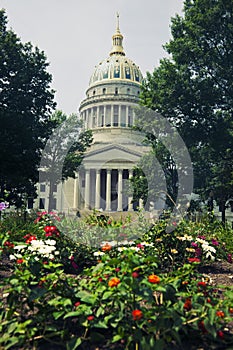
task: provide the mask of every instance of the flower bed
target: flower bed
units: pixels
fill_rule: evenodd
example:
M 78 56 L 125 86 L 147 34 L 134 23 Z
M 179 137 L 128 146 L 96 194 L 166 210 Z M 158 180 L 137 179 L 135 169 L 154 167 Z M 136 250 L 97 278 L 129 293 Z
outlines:
M 181 222 L 170 234 L 166 233 L 166 221 L 160 221 L 152 227 L 146 222 L 141 221 L 132 227 L 129 218 L 127 222 L 96 219 L 93 215 L 85 221 L 77 220 L 69 223 L 66 218 L 61 220 L 55 213 L 49 214 L 43 212 L 34 221 L 24 225 L 15 226 L 12 222 L 1 222 L 0 228 L 1 252 L 10 261 L 12 268 L 11 273 L 1 281 L 0 287 L 3 295 L 1 302 L 0 348 L 7 349 L 91 349 L 138 349 L 185 349 L 186 345 L 189 349 L 207 346 L 213 349 L 228 348 L 232 345 L 232 333 L 225 328 L 233 319 L 233 292 L 231 287 L 213 286 L 207 276 L 198 272 L 201 266 L 224 260 L 231 262 L 232 246 L 229 236 L 233 233 L 230 228 L 223 228 L 219 223 L 206 221 L 201 223 Z M 92 241 L 95 233 L 99 234 L 93 246 L 83 243 Z

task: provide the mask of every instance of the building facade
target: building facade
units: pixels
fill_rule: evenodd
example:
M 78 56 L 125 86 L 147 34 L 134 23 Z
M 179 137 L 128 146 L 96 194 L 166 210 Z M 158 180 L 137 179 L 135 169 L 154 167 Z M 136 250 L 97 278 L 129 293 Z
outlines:
M 140 88 L 143 77 L 139 67 L 130 59 L 126 56 L 123 47 L 123 37 L 119 28 L 119 17 L 117 17 L 116 31 L 112 38 L 112 48 L 108 57 L 99 63 L 95 68 L 90 80 L 86 93 L 86 97 L 80 104 L 79 113 L 85 129 L 91 129 L 93 133 L 93 143 L 86 153 L 82 164 L 75 179 L 69 179 L 62 184 L 58 185 L 55 194 L 54 209 L 64 212 L 69 213 L 84 209 L 94 209 L 106 211 L 131 211 L 142 206 L 142 201 L 133 204 L 131 196 L 127 195 L 127 182 L 133 175 L 133 170 L 142 156 L 149 149 L 142 143 L 144 136 L 133 128 L 135 117 L 135 108 L 139 103 Z M 40 202 L 47 209 L 48 193 L 45 188 L 44 199 L 40 190 Z

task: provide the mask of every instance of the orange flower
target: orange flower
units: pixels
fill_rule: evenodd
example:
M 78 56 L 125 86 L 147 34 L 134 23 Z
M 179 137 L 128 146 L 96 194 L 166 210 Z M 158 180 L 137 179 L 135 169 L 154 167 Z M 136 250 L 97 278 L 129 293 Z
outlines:
M 140 320 L 143 316 L 143 314 L 141 310 L 137 309 L 136 309 L 132 311 L 133 320 L 136 321 L 136 320 Z
M 153 274 L 148 277 L 148 281 L 151 283 L 157 284 L 160 283 L 160 278 L 156 275 Z
M 116 277 L 114 277 L 110 279 L 108 283 L 109 288 L 110 287 L 114 287 L 118 285 L 120 283 L 120 279 Z
M 217 311 L 216 314 L 216 316 L 223 318 L 225 315 L 223 311 Z
M 103 250 L 101 251 L 110 251 L 112 247 L 110 244 L 106 243 L 107 244 L 103 245 L 101 249 Z

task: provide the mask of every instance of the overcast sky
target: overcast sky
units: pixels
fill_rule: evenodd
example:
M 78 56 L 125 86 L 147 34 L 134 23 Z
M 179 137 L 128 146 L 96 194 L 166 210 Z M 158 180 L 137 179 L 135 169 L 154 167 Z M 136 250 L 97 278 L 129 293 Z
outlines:
M 162 47 L 170 38 L 170 30 L 171 18 L 177 13 L 182 15 L 183 0 L 72 0 L 0 0 L 0 7 L 5 8 L 8 19 L 8 24 L 17 34 L 23 42 L 29 41 L 44 51 L 50 64 L 48 69 L 54 78 L 52 86 L 56 91 L 55 97 L 57 104 L 57 108 L 68 114 L 77 112 L 81 100 L 85 98 L 85 92 L 88 86 L 89 79 L 94 69 L 95 65 L 107 57 L 111 49 L 112 39 L 116 26 L 116 12 L 120 13 L 120 30 L 124 37 L 123 44 L 126 56 L 133 60 L 140 67 L 143 74 L 147 71 L 152 72 L 166 54 Z

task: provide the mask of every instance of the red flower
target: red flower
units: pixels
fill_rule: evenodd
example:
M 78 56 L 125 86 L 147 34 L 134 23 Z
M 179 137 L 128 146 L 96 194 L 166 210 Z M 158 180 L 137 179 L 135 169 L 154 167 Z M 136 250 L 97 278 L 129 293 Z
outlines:
M 185 302 L 183 307 L 186 311 L 190 311 L 192 308 L 192 303 L 190 298 L 187 298 Z
M 110 279 L 108 283 L 109 288 L 110 287 L 114 287 L 116 286 L 120 283 L 120 279 L 116 278 L 118 277 L 114 277 Z
M 74 306 L 77 307 L 82 303 L 78 301 L 78 302 L 75 303 Z
M 18 259 L 16 260 L 17 264 L 21 264 L 24 263 L 25 260 L 21 258 L 22 259 Z
M 57 236 L 61 235 L 60 234 L 56 226 L 46 226 L 45 225 L 44 230 L 46 234 L 46 236 L 51 236 L 53 234 Z
M 206 286 L 206 282 L 202 281 L 204 282 L 200 281 L 200 283 L 199 281 L 197 285 L 201 287 L 206 288 L 207 284 Z
M 216 317 L 217 316 L 221 318 L 224 318 L 225 314 L 223 311 L 217 311 L 216 313 Z
M 200 259 L 198 258 L 188 258 L 188 261 L 191 263 L 200 263 Z
M 90 321 L 94 320 L 94 316 L 92 315 L 91 315 L 87 317 L 87 320 Z
M 99 282 L 102 282 L 103 280 L 102 276 L 101 278 L 100 276 L 98 279 Z
M 4 244 L 4 246 L 10 248 L 14 248 L 14 244 L 8 241 L 7 240 Z
M 140 243 L 135 246 L 140 249 L 144 249 L 144 245 Z
M 160 278 L 156 275 L 153 274 L 148 277 L 148 281 L 151 283 L 156 284 L 160 283 Z
M 217 336 L 222 339 L 224 338 L 224 333 L 221 331 L 217 331 Z
M 229 311 L 232 315 L 233 311 L 233 308 L 231 307 L 230 306 Z
M 26 235 L 25 238 L 27 238 L 26 243 L 27 244 L 28 244 L 32 241 L 37 239 L 36 236 L 32 235 Z
M 134 278 L 138 278 L 139 277 L 139 273 L 137 271 L 133 271 L 135 272 L 132 272 L 132 277 Z
M 115 268 L 115 271 L 118 272 L 122 269 L 119 268 Z
M 49 232 L 44 234 L 46 235 L 44 236 L 48 237 L 52 236 L 52 232 Z
M 137 309 L 136 309 L 132 311 L 132 316 L 134 321 L 139 320 L 143 317 L 143 314 L 141 310 Z

